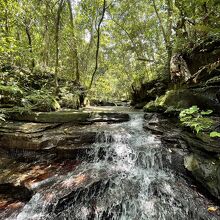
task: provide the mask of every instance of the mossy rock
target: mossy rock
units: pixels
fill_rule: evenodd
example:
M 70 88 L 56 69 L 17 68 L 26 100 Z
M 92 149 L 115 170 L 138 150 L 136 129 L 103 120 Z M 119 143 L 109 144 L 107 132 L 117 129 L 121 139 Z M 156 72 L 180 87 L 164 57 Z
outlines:
M 144 106 L 144 110 L 147 112 L 163 112 L 167 109 L 162 105 L 161 106 L 159 102 L 158 101 L 158 100 L 154 101 L 152 101 L 148 103 Z
M 185 158 L 184 163 L 187 170 L 189 170 L 196 179 L 198 181 L 214 196 L 219 199 L 220 199 L 220 160 L 216 158 L 206 157 L 196 154 L 192 154 L 186 157 Z
M 144 108 L 145 111 L 154 112 L 163 112 L 171 108 L 175 111 L 182 111 L 180 110 L 186 108 L 190 107 L 187 102 L 187 100 L 185 104 L 185 97 L 183 100 L 181 96 L 182 95 L 182 91 L 170 90 L 171 91 L 167 91 L 165 95 L 159 97 L 154 101 L 149 102 Z
M 208 97 L 204 96 L 205 95 L 195 93 L 190 90 L 184 89 L 180 90 L 173 90 L 167 91 L 165 95 L 159 97 L 154 101 L 148 103 L 144 108 L 145 111 L 152 112 L 158 111 L 161 112 L 170 111 L 175 112 L 179 112 L 184 109 L 189 108 L 194 105 L 196 105 L 200 108 L 205 110 L 207 109 L 211 109 L 215 112 L 220 112 L 220 104 L 219 104 L 213 100 Z

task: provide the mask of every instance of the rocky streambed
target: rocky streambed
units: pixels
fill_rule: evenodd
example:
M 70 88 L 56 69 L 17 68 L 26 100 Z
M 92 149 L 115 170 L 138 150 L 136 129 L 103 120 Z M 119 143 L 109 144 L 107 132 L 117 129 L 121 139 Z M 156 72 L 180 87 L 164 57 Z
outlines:
M 15 116 L 17 120 L 9 121 L 1 124 L 0 133 L 0 219 L 146 219 L 220 219 L 218 200 L 218 175 L 210 171 L 210 166 L 214 167 L 218 165 L 211 161 L 202 154 L 198 154 L 198 148 L 194 151 L 189 142 L 184 136 L 190 137 L 180 129 L 174 119 L 168 119 L 160 114 L 145 114 L 141 112 L 135 112 L 118 108 L 116 112 L 112 109 L 94 113 L 88 112 L 78 114 L 69 112 L 61 116 L 61 113 L 52 113 L 54 117 L 47 115 L 39 114 L 35 117 L 29 115 L 22 118 Z M 217 168 L 211 170 L 217 172 Z M 208 192 L 204 192 L 205 186 Z

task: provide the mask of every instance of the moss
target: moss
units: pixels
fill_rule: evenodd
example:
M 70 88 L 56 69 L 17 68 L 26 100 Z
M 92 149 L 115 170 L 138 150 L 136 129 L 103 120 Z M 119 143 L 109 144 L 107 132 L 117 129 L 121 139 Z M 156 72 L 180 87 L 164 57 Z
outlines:
M 220 108 L 220 105 L 216 104 L 212 99 L 206 96 L 201 93 L 195 93 L 191 91 L 186 89 L 181 89 L 183 90 L 173 90 L 167 91 L 165 95 L 159 97 L 154 101 L 148 103 L 144 108 L 145 111 L 168 111 L 172 110 L 172 112 L 179 112 L 184 109 L 190 108 L 191 106 L 196 105 L 200 108 L 203 109 L 211 109 L 215 112 L 219 112 Z
M 179 111 L 181 110 L 181 106 L 185 104 L 180 102 L 182 102 L 183 101 L 179 100 L 178 93 L 178 91 L 172 90 L 169 91 L 167 91 L 165 95 L 159 97 L 154 101 L 149 102 L 144 108 L 145 111 L 156 112 L 163 112 L 169 109 L 172 109 L 172 111 Z
M 149 112 L 161 112 L 165 111 L 165 109 L 161 104 L 156 101 L 152 101 L 148 103 L 144 106 L 144 111 Z

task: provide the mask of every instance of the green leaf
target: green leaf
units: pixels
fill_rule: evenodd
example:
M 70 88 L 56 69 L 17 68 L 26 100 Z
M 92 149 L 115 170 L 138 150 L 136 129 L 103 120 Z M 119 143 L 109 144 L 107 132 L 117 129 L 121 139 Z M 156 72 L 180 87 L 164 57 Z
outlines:
M 210 137 L 215 138 L 216 137 L 220 137 L 220 133 L 218 132 L 214 131 L 210 133 Z
M 214 110 L 208 110 L 206 111 L 201 111 L 201 115 L 209 115 L 214 112 L 212 111 Z
M 197 113 L 199 110 L 200 109 L 196 106 L 192 106 L 192 107 L 188 109 L 188 114 L 190 114 Z

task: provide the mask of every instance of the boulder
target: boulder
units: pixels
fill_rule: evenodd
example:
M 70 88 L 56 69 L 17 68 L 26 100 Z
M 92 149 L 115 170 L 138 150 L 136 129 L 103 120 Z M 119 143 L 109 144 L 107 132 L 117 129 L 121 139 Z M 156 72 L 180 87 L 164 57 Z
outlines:
M 186 168 L 190 171 L 197 181 L 198 181 L 215 197 L 219 199 L 220 199 L 220 160 L 217 158 L 212 157 L 208 157 L 207 155 L 192 154 L 186 157 L 184 163 Z
M 220 149 L 219 138 L 210 138 L 209 134 L 202 132 L 204 133 L 193 134 L 185 131 L 180 134 L 181 138 L 185 141 L 191 150 L 191 151 L 195 152 L 199 152 L 202 151 L 202 152 L 218 154 L 220 153 Z
M 131 95 L 132 102 L 131 104 L 138 107 L 140 103 L 146 103 L 156 99 L 156 97 L 164 94 L 168 86 L 168 84 L 167 80 L 161 80 L 157 79 L 141 84 L 142 85 L 138 88 L 132 86 L 132 90 Z

